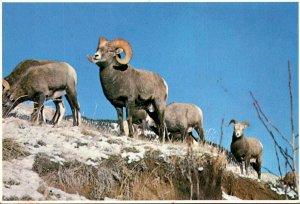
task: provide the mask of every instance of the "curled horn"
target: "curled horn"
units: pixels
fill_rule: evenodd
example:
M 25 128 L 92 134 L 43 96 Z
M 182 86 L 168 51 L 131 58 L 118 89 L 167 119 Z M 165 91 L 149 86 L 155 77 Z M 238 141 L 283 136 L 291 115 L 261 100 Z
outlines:
M 10 89 L 10 86 L 7 80 L 3 79 L 2 81 L 2 85 L 4 88 L 4 90 L 6 90 Z
M 238 122 L 234 119 L 232 119 L 229 123 L 228 125 L 232 124 L 230 123 L 236 124 Z
M 121 39 L 117 39 L 115 40 L 111 42 L 110 41 L 110 45 L 114 47 L 123 49 L 125 54 L 125 55 L 124 59 L 121 59 L 117 54 L 116 58 L 117 62 L 123 65 L 126 64 L 128 64 L 131 59 L 132 55 L 132 49 L 130 45 L 126 40 Z
M 102 45 L 106 43 L 107 42 L 109 41 L 105 38 L 103 37 L 101 37 L 100 39 L 99 37 L 99 40 L 98 44 L 99 42 L 98 46 L 100 46 L 100 43 Z
M 246 126 L 249 126 L 250 125 L 248 121 L 243 121 L 242 124 Z

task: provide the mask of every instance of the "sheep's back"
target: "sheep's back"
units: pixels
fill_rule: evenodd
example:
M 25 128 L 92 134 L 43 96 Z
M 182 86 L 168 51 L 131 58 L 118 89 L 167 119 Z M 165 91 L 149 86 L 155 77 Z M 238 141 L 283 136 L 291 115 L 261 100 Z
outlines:
M 200 114 L 200 109 L 195 106 L 195 105 L 187 103 L 172 103 L 167 106 L 165 115 L 165 119 L 167 124 L 168 130 L 171 129 L 177 130 L 181 128 L 195 127 L 198 123 L 200 119 L 202 123 L 202 111 Z
M 165 101 L 167 96 L 167 88 L 166 84 L 164 80 L 159 74 L 146 70 L 144 70 L 134 69 L 134 79 L 138 93 L 140 98 L 145 100 L 152 99 L 158 99 L 161 101 Z
M 261 154 L 263 147 L 260 141 L 259 141 L 255 138 L 249 138 L 251 137 L 247 138 L 246 139 L 248 143 L 249 148 L 251 151 L 253 156 L 257 156 L 257 155 Z

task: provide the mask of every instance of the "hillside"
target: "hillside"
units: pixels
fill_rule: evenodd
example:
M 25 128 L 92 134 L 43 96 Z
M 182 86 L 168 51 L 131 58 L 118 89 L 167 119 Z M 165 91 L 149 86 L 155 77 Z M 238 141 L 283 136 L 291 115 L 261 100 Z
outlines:
M 82 127 L 73 127 L 71 120 L 63 120 L 59 128 L 54 128 L 49 124 L 42 126 L 33 126 L 29 119 L 33 106 L 21 104 L 6 118 L 2 122 L 3 169 L 2 200 L 6 201 L 19 200 L 31 200 L 35 201 L 56 200 L 64 201 L 69 200 L 188 200 L 234 200 L 238 199 L 247 200 L 285 200 L 283 189 L 278 187 L 276 176 L 264 173 L 261 182 L 257 180 L 254 170 L 248 177 L 239 175 L 239 169 L 237 165 L 227 159 L 228 155 L 223 151 L 219 152 L 219 148 L 208 144 L 204 145 L 193 143 L 190 148 L 186 143 L 177 142 L 163 144 L 152 138 L 132 138 L 117 135 L 117 124 L 113 121 L 97 121 L 84 118 Z M 46 118 L 51 119 L 53 112 L 52 108 L 46 107 Z M 290 200 L 294 196 L 290 190 Z

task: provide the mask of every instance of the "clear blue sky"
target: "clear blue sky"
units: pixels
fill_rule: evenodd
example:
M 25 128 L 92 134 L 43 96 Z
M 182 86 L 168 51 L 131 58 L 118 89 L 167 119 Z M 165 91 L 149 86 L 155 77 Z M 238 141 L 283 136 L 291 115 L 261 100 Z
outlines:
M 287 135 L 291 135 L 289 105 L 287 62 L 290 60 L 293 77 L 293 87 L 296 130 L 298 134 L 298 27 L 298 3 L 292 3 L 2 3 L 3 49 L 3 76 L 7 76 L 19 62 L 25 59 L 48 59 L 68 62 L 76 69 L 78 76 L 78 96 L 81 106 L 82 115 L 96 119 L 117 119 L 116 111 L 104 96 L 100 85 L 98 67 L 87 61 L 86 54 L 94 54 L 99 37 L 105 37 L 109 39 L 122 38 L 127 39 L 133 47 L 133 57 L 130 64 L 137 68 L 147 69 L 163 76 L 169 87 L 168 103 L 175 101 L 194 103 L 202 109 L 204 114 L 204 127 L 207 139 L 215 142 L 219 141 L 221 119 L 225 117 L 224 137 L 222 144 L 229 150 L 233 127 L 226 127 L 231 118 L 250 121 L 250 127 L 245 130 L 246 135 L 257 137 L 264 144 L 263 166 L 278 174 L 273 144 L 272 140 L 257 117 L 249 92 L 250 90 L 255 94 L 267 116 Z

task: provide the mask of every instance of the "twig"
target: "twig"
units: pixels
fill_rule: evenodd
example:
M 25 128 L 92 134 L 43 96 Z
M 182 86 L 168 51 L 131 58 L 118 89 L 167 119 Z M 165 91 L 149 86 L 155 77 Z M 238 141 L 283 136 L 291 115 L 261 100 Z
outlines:
M 281 167 L 279 159 L 279 154 L 278 156 L 277 148 L 275 143 L 274 141 L 274 146 L 277 160 L 279 173 L 280 173 L 280 178 L 282 179 L 283 178 L 282 174 Z M 287 163 L 286 164 L 287 166 Z
M 293 103 L 292 85 L 292 75 L 290 65 L 290 61 L 288 61 L 288 65 L 289 81 L 289 86 L 290 104 L 290 115 L 292 135 L 292 146 L 293 164 L 293 171 L 295 171 L 296 165 L 296 160 L 295 155 L 296 157 L 295 142 L 295 137 L 294 120 Z M 294 175 L 294 182 L 296 186 L 296 190 L 298 191 L 299 187 L 298 189 L 298 183 L 296 178 Z M 297 191 L 297 195 L 298 195 L 298 193 Z
M 264 113 L 261 108 L 258 102 L 251 91 L 250 92 L 251 97 L 252 95 L 253 100 L 256 104 L 259 111 L 263 117 L 267 122 L 268 123 L 269 123 L 271 127 L 275 129 L 282 138 L 292 147 L 292 145 L 291 141 L 289 141 L 287 137 L 271 122 Z
M 221 123 L 221 131 L 219 145 L 219 154 L 221 151 L 221 147 L 220 149 L 221 145 L 223 136 L 223 128 L 225 117 L 223 117 Z
M 261 116 L 261 115 L 258 108 L 256 103 L 254 102 L 253 104 L 258 115 L 258 117 L 271 136 L 275 144 L 278 148 L 280 151 L 280 152 L 285 159 L 288 163 L 291 168 L 292 168 L 292 166 L 289 161 L 289 159 L 293 160 L 293 159 L 290 155 L 286 154 L 282 147 L 280 146 L 276 140 L 274 135 L 272 131 L 269 128 Z

